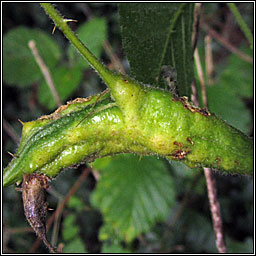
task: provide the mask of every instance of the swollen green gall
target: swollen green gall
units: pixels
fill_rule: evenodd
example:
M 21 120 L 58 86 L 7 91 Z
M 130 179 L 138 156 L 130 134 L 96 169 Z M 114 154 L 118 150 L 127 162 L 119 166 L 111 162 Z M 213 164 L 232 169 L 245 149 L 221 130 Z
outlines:
M 179 98 L 174 94 L 164 90 L 144 85 L 124 75 L 112 72 L 103 65 L 72 32 L 65 21 L 51 5 L 45 2 L 42 6 L 53 20 L 55 24 L 75 46 L 102 78 L 108 87 L 108 91 L 85 99 L 79 98 L 62 106 L 52 114 L 24 124 L 20 144 L 14 158 L 4 170 L 3 179 L 3 185 L 6 186 L 21 181 L 24 174 L 36 173 L 51 178 L 55 177 L 65 168 L 84 162 L 90 162 L 97 158 L 123 153 L 135 153 L 141 155 L 158 155 L 168 159 L 180 161 L 190 167 L 208 167 L 229 173 L 253 175 L 253 141 L 247 136 L 206 110 L 196 107 L 189 103 L 186 97 Z

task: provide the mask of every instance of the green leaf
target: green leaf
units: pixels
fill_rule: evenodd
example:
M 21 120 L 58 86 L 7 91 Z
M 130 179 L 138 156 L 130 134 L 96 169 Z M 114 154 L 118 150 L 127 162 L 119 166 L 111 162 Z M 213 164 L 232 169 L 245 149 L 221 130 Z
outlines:
M 97 58 L 99 58 L 101 53 L 103 44 L 107 37 L 107 27 L 106 20 L 103 18 L 93 18 L 79 27 L 76 32 L 79 38 L 90 50 Z M 88 63 L 76 50 L 71 44 L 68 49 L 68 56 L 70 63 L 72 66 L 77 65 L 85 69 L 85 68 L 89 68 L 89 64 Z
M 233 54 L 228 58 L 227 67 L 222 73 L 220 77 L 220 80 L 225 80 L 225 83 L 228 83 L 229 89 L 234 91 L 241 100 L 241 97 L 253 97 L 253 65 L 250 63 L 242 61 L 241 60 L 237 55 Z M 253 52 L 249 49 L 247 48 L 243 49 L 243 48 L 240 50 L 251 56 L 253 56 Z
M 241 15 L 235 3 L 227 3 L 227 4 L 234 16 L 236 20 L 240 27 L 240 28 L 243 32 L 250 44 L 250 48 L 253 49 L 253 36 L 248 26 Z
M 55 87 L 55 88 L 62 102 L 66 101 L 72 94 L 75 91 L 79 84 L 82 78 L 82 72 L 80 68 L 78 67 L 69 68 L 62 66 L 57 68 L 56 68 L 52 74 L 51 73 L 52 77 Z M 38 92 L 38 96 L 39 102 L 50 110 L 54 110 L 57 106 L 57 105 L 53 96 L 45 80 L 43 80 L 39 87 Z
M 119 244 L 110 244 L 110 245 L 106 243 L 104 243 L 102 248 L 101 253 L 120 253 L 118 254 L 123 253 L 133 253 L 130 250 L 126 249 L 125 249 Z
M 75 196 L 72 196 L 69 200 L 67 205 L 69 208 L 73 208 L 77 211 L 79 212 L 83 210 L 84 206 L 83 202 L 82 201 L 79 197 Z
M 63 249 L 63 253 L 88 253 L 84 246 L 84 242 L 80 239 L 82 238 L 77 237 L 76 238 L 69 242 L 70 243 L 65 244 L 64 248 Z
M 251 118 L 249 110 L 246 106 L 244 97 L 253 97 L 253 66 L 249 63 L 243 62 L 234 54 L 229 57 L 228 63 L 225 69 L 221 74 L 218 80 L 215 85 L 207 87 L 207 95 L 208 105 L 210 110 L 218 115 L 225 120 L 231 125 L 235 127 L 243 132 L 248 134 L 251 120 Z
M 26 87 L 37 81 L 42 77 L 42 73 L 40 70 L 28 45 L 29 40 L 35 40 L 37 48 L 41 57 L 49 69 L 53 68 L 59 60 L 61 55 L 60 49 L 58 45 L 49 35 L 42 31 L 38 29 L 31 29 L 24 27 L 18 27 L 11 30 L 4 36 L 3 41 L 3 78 L 6 83 L 12 86 Z
M 64 219 L 63 226 L 63 233 L 62 233 L 64 241 L 65 240 L 71 240 L 77 236 L 79 232 L 79 227 L 75 224 L 76 216 L 77 215 L 71 214 Z
M 228 253 L 233 253 L 237 254 L 240 253 L 249 253 L 247 254 L 253 253 L 254 249 L 254 243 L 252 239 L 248 237 L 244 242 L 237 241 L 232 239 L 229 237 L 227 237 L 226 241 L 227 245 L 227 249 Z
M 174 67 L 177 72 L 177 85 L 180 96 L 186 95 L 190 96 L 191 88 L 191 84 L 193 76 L 193 57 L 191 41 L 192 35 L 193 12 L 194 4 L 166 3 L 131 3 L 125 4 L 121 3 L 119 6 L 120 21 L 123 47 L 129 61 L 131 70 L 131 75 L 141 82 L 164 87 L 163 83 L 159 84 L 157 80 L 161 81 L 161 70 L 164 65 L 168 65 Z
M 198 245 L 200 245 L 200 252 L 217 253 L 215 241 L 215 237 L 211 222 L 210 223 L 209 219 L 195 211 L 187 208 L 186 210 L 186 214 L 182 214 L 182 219 L 179 224 L 179 229 L 177 226 L 176 228 L 176 232 L 184 232 L 186 243 L 186 247 L 193 251 L 198 251 Z
M 165 162 L 153 157 L 144 157 L 141 159 L 137 156 L 129 154 L 127 155 L 120 155 L 113 158 L 109 161 L 110 158 L 99 159 L 94 162 L 93 166 L 97 169 L 100 167 L 102 176 L 98 183 L 96 190 L 93 192 L 92 201 L 93 205 L 101 210 L 105 223 L 103 227 L 104 233 L 100 237 L 106 239 L 112 236 L 112 232 L 116 233 L 118 237 L 129 242 L 141 233 L 146 232 L 155 225 L 157 221 L 162 221 L 166 218 L 170 211 L 170 206 L 175 202 L 175 191 L 173 182 L 166 165 Z
M 179 194 L 183 194 L 187 192 L 191 187 L 191 183 L 194 183 L 193 190 L 194 195 L 205 195 L 205 180 L 206 179 L 198 177 L 202 174 L 202 169 L 198 168 L 197 170 L 196 168 L 192 169 L 188 167 L 183 163 L 178 161 L 173 161 L 169 160 L 171 167 L 174 178 L 175 176 L 176 189 L 176 193 Z M 193 182 L 198 179 L 200 179 L 195 183 Z

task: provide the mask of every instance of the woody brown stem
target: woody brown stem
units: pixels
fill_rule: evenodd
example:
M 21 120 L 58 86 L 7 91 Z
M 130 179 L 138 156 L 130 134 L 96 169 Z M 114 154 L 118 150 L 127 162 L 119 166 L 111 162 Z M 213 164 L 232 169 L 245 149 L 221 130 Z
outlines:
M 214 174 L 210 168 L 204 168 L 204 172 L 206 179 L 208 194 L 211 212 L 216 239 L 216 246 L 218 250 L 219 253 L 226 253 L 227 251 L 225 243 L 222 225 L 222 220 L 221 215 L 220 206 L 217 194 L 216 184 L 216 180 Z
M 223 231 L 222 226 L 222 221 L 219 201 L 217 195 L 216 182 L 215 177 L 211 168 L 202 168 L 204 169 L 204 173 L 206 180 L 208 195 L 213 223 L 214 230 L 216 238 L 216 246 L 218 250 L 219 253 L 226 253 L 227 251 L 225 243 Z M 202 70 L 202 68 L 198 52 L 196 48 L 194 55 L 200 83 L 201 87 L 203 102 L 204 107 L 207 108 L 207 100 L 205 82 Z M 197 99 L 195 101 L 199 102 L 197 100 Z M 195 86 L 194 89 L 196 90 Z

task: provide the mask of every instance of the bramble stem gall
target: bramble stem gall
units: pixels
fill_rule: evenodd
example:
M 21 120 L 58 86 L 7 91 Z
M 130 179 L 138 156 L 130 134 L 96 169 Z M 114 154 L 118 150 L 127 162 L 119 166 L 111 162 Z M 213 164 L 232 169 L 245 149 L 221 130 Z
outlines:
M 52 114 L 24 124 L 21 141 L 17 151 L 16 155 L 5 169 L 3 176 L 3 185 L 6 186 L 22 180 L 23 173 L 31 174 L 36 173 L 46 175 L 51 178 L 56 176 L 66 167 L 73 166 L 86 161 L 92 161 L 97 158 L 122 153 L 136 153 L 142 155 L 158 155 L 169 159 L 181 161 L 190 167 L 207 167 L 230 173 L 253 175 L 253 141 L 247 136 L 204 109 L 197 108 L 189 103 L 186 97 L 179 98 L 167 91 L 143 85 L 131 78 L 111 71 L 99 61 L 75 35 L 70 29 L 65 21 L 49 3 L 42 4 L 42 6 L 52 19 L 57 27 L 62 30 L 65 35 L 87 60 L 103 79 L 110 91 L 101 97 L 97 95 L 83 100 L 76 100 L 61 107 Z

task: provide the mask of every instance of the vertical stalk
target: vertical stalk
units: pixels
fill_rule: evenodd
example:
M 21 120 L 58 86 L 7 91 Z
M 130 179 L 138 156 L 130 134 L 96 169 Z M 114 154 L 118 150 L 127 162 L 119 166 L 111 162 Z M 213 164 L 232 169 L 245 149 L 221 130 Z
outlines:
M 206 180 L 207 185 L 208 195 L 210 206 L 213 223 L 216 239 L 216 246 L 218 250 L 219 253 L 227 253 L 224 237 L 222 225 L 222 220 L 221 215 L 220 206 L 217 194 L 216 184 L 216 180 L 214 176 L 214 174 L 210 168 L 204 168 L 204 172 Z
M 216 238 L 216 246 L 219 253 L 226 253 L 227 251 L 225 243 L 222 225 L 222 221 L 219 201 L 218 199 L 216 185 L 216 180 L 213 171 L 209 168 L 202 168 L 204 169 L 204 173 L 206 180 L 208 195 L 210 206 L 211 213 L 213 222 L 213 226 Z M 206 93 L 205 82 L 202 70 L 202 68 L 197 48 L 196 47 L 194 54 L 195 62 L 198 73 L 199 79 L 201 86 L 203 101 L 203 107 L 207 108 L 207 98 Z M 198 11 L 197 15 L 199 15 L 200 11 Z M 195 96 L 196 98 L 196 92 L 194 92 Z

